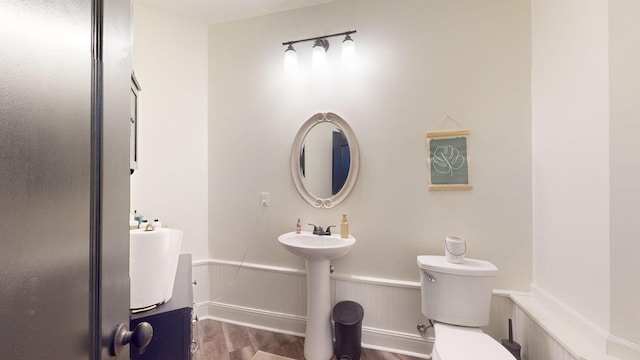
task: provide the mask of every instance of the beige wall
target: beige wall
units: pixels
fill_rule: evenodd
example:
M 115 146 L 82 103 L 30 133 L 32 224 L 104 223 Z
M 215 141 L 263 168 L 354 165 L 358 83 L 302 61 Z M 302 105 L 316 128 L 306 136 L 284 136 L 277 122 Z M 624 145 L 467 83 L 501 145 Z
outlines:
M 182 252 L 191 253 L 194 260 L 208 259 L 208 235 L 207 126 L 207 26 L 151 9 L 134 0 L 133 16 L 134 38 L 133 67 L 142 88 L 139 106 L 139 169 L 131 177 L 131 211 L 135 209 L 151 220 L 158 217 L 164 224 L 184 231 Z
M 640 133 L 640 56 L 640 2 L 633 0 L 609 0 L 610 62 L 611 115 L 610 122 L 611 144 L 611 235 L 610 239 L 611 263 L 611 307 L 610 314 L 612 339 L 610 346 L 612 353 L 622 358 L 637 358 L 640 351 L 640 312 L 637 307 L 640 302 L 640 287 L 637 276 L 640 272 L 640 261 L 636 258 L 640 251 L 640 243 L 638 239 L 637 223 L 640 216 L 640 190 L 637 185 L 640 174 L 640 143 L 637 138 Z M 636 344 L 635 357 L 625 354 L 619 345 L 626 340 Z
M 211 258 L 240 261 L 248 245 L 247 262 L 303 269 L 304 263 L 277 244 L 277 235 L 294 229 L 297 218 L 324 225 L 338 224 L 342 212 L 349 213 L 352 232 L 359 242 L 345 258 L 335 261 L 337 273 L 417 281 L 416 254 L 442 254 L 445 234 L 460 234 L 468 240 L 468 256 L 490 260 L 500 268 L 497 288 L 527 290 L 531 281 L 531 188 L 530 29 L 528 2 L 514 1 L 359 1 L 343 0 L 324 5 L 209 27 L 209 226 Z M 315 113 L 332 111 L 349 121 L 361 145 L 361 175 L 350 197 L 334 209 L 313 209 L 299 196 L 293 186 L 288 163 L 291 144 L 300 125 Z M 428 192 L 424 133 L 435 127 L 447 114 L 471 130 L 472 191 Z M 353 73 L 339 66 L 339 38 L 330 39 L 329 63 L 336 66 L 325 74 L 310 72 L 310 43 L 296 45 L 301 73 L 290 77 L 282 71 L 284 41 L 355 29 L 359 65 Z M 263 190 L 271 194 L 271 207 L 259 209 L 259 195 Z
M 607 342 L 607 352 L 622 359 L 637 358 L 640 353 L 640 314 L 636 306 L 640 300 L 640 288 L 637 284 L 638 264 L 636 256 L 640 248 L 635 234 L 640 196 L 637 186 L 640 164 L 636 156 L 640 150 L 637 139 L 639 113 L 637 88 L 640 81 L 640 26 L 640 4 L 632 0 L 592 0 L 583 2 L 550 0 L 534 0 L 532 8 L 533 69 L 532 77 L 534 209 L 534 283 L 596 328 Z M 558 160 L 558 154 L 570 161 L 572 167 L 566 167 Z
M 550 0 L 534 0 L 532 4 L 532 46 L 533 179 L 534 283 L 606 331 L 609 325 L 609 166 L 608 17 L 606 0 L 591 0 L 582 2 Z

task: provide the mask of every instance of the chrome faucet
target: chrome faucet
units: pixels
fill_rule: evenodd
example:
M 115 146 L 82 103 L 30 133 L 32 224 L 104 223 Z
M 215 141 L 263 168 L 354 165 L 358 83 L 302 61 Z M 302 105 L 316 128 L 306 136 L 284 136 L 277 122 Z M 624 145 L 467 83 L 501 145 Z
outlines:
M 316 235 L 324 236 L 325 235 L 331 235 L 330 227 L 336 227 L 334 226 L 328 226 L 326 230 L 323 230 L 323 228 L 314 224 L 309 223 L 308 225 L 313 226 L 313 234 Z

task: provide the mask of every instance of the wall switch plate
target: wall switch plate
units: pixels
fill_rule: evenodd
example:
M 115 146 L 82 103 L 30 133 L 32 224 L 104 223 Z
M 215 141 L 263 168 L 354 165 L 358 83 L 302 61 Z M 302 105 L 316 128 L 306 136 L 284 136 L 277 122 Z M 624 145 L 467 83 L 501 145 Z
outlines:
M 270 206 L 269 205 L 269 193 L 265 192 L 261 192 L 260 195 L 260 200 L 261 206 L 266 207 Z

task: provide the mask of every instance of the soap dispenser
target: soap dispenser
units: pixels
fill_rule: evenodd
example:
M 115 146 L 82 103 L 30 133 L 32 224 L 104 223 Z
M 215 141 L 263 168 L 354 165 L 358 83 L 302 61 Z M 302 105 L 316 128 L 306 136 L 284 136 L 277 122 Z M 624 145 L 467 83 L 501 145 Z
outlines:
M 349 236 L 349 224 L 347 218 L 347 214 L 345 213 L 342 214 L 341 227 L 341 238 L 348 238 Z

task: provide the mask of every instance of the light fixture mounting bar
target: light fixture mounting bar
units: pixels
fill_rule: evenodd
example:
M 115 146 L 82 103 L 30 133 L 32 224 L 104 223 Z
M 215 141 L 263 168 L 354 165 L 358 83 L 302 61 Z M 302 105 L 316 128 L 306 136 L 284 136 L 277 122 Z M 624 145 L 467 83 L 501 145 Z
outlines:
M 353 31 L 347 31 L 339 33 L 332 34 L 309 38 L 304 39 L 285 42 L 282 43 L 283 47 L 284 46 L 290 45 L 302 42 L 311 41 L 322 39 L 325 39 L 330 37 L 343 36 L 352 34 L 358 32 L 355 30 L 351 30 Z

